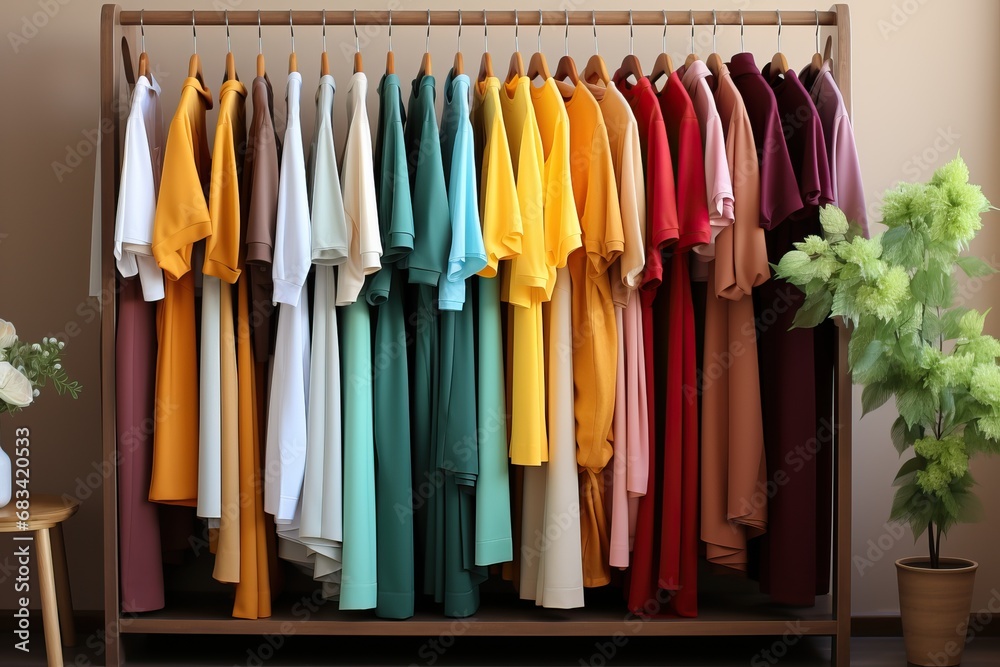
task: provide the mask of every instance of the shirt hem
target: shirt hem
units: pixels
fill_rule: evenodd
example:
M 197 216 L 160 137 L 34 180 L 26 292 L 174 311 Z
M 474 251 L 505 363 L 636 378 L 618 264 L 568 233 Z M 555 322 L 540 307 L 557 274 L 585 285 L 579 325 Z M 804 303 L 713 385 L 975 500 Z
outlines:
M 204 275 L 215 277 L 229 284 L 236 284 L 241 272 L 221 262 L 209 259 L 206 259 L 203 266 L 203 271 Z

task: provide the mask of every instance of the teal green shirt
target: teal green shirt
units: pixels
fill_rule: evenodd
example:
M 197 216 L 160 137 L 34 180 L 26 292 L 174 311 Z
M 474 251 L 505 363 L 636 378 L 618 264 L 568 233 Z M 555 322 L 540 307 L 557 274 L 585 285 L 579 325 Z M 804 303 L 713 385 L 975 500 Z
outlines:
M 450 241 L 448 198 L 442 163 L 442 157 L 435 106 L 435 80 L 433 76 L 425 75 L 414 80 L 408 105 L 407 122 L 405 127 L 409 177 L 413 196 L 414 248 L 406 262 L 409 282 L 414 284 L 437 285 L 442 275 L 446 274 Z
M 375 497 L 376 505 L 378 591 L 376 613 L 380 617 L 403 619 L 413 615 L 415 597 L 408 382 L 407 339 L 399 263 L 410 253 L 414 242 L 414 225 L 404 139 L 404 115 L 397 76 L 390 74 L 385 76 L 379 86 L 380 102 L 377 143 L 374 162 L 380 228 L 383 248 L 383 268 L 374 276 L 367 296 L 376 318 L 373 366 L 374 386 L 374 434 L 376 458 Z
M 474 147 L 469 105 L 470 83 L 466 75 L 455 76 L 452 71 L 446 80 L 441 136 L 443 162 L 448 194 L 451 240 L 448 269 L 439 286 L 439 302 L 441 309 L 441 363 L 438 411 L 438 435 L 434 460 L 444 475 L 443 494 L 439 494 L 436 518 L 445 524 L 436 530 L 439 580 L 435 584 L 435 599 L 444 603 L 445 616 L 462 617 L 474 614 L 479 604 L 479 584 L 486 579 L 486 568 L 475 565 L 475 485 L 479 470 L 477 434 L 476 369 L 473 304 L 465 299 L 467 279 L 487 265 L 479 218 Z

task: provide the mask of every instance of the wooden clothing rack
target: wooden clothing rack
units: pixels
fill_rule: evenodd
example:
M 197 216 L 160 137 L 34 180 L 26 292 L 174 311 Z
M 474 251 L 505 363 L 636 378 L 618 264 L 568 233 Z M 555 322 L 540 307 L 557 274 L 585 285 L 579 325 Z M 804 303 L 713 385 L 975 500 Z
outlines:
M 834 440 L 835 458 L 832 595 L 818 597 L 816 607 L 803 610 L 769 607 L 763 596 L 734 593 L 703 601 L 698 619 L 648 619 L 638 624 L 622 605 L 566 610 L 485 605 L 463 625 L 463 635 L 472 636 L 635 636 L 781 636 L 798 620 L 797 632 L 832 638 L 832 663 L 840 667 L 850 665 L 851 597 L 851 473 L 852 385 L 846 362 L 848 333 L 842 326 L 838 336 Z M 276 599 L 272 617 L 254 620 L 233 619 L 221 607 L 214 610 L 199 598 L 155 612 L 124 615 L 119 598 L 118 491 L 114 474 L 104 483 L 104 590 L 107 666 L 125 665 L 122 635 L 258 635 L 287 633 L 290 626 L 298 635 L 434 636 L 452 633 L 455 621 L 436 614 L 419 613 L 407 621 L 384 620 L 365 615 L 324 608 L 304 619 Z M 105 4 L 101 15 L 101 127 L 106 131 L 101 146 L 102 281 L 104 298 L 101 325 L 101 367 L 103 460 L 116 462 L 115 334 L 117 302 L 115 258 L 112 253 L 124 123 L 117 107 L 121 82 L 123 40 L 132 42 L 131 53 L 137 53 L 138 26 L 191 26 L 193 18 L 197 25 L 223 26 L 227 19 L 223 11 L 122 11 L 119 5 Z M 834 73 L 849 112 L 851 108 L 851 30 L 848 4 L 835 4 L 830 11 L 782 11 L 779 18 L 782 26 L 830 26 L 836 47 Z M 389 12 L 376 11 L 317 11 L 245 11 L 228 11 L 229 26 L 289 25 L 290 14 L 295 26 L 388 25 Z M 578 25 L 664 25 L 664 11 L 517 11 L 518 24 Z M 515 11 L 422 11 L 394 11 L 390 17 L 393 25 L 484 25 L 515 25 Z M 775 11 L 666 11 L 668 24 L 778 26 L 779 16 Z

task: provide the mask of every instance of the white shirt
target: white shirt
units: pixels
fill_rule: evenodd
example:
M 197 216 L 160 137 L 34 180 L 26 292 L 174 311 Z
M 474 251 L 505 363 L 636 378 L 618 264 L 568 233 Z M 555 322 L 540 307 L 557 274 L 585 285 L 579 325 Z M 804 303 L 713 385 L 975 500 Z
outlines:
M 274 304 L 298 305 L 300 295 L 310 267 L 310 233 L 309 208 L 300 116 L 301 74 L 292 71 L 288 76 L 286 95 L 287 116 L 279 178 L 278 205 L 276 218 L 274 254 L 272 268 L 272 276 L 274 284 Z
M 348 122 L 347 138 L 342 163 L 341 177 L 344 207 L 347 221 L 348 256 L 339 269 L 337 290 L 336 305 L 345 306 L 356 302 L 364 284 L 365 276 L 379 271 L 382 249 L 378 221 L 371 131 L 366 105 L 368 83 L 364 73 L 358 72 L 352 76 L 347 88 Z
M 347 227 L 333 137 L 333 109 L 335 86 L 333 76 L 322 76 L 317 96 L 317 116 L 310 163 L 312 238 L 312 258 L 316 265 L 313 303 L 311 364 L 309 378 L 306 460 L 298 538 L 303 547 L 298 551 L 285 544 L 284 553 L 307 557 L 313 578 L 334 585 L 332 590 L 338 590 L 342 565 L 343 504 L 340 355 L 335 293 L 334 264 L 342 264 L 347 258 Z
M 273 271 L 275 303 L 280 303 L 268 412 L 265 458 L 265 511 L 274 515 L 276 524 L 289 524 L 294 520 L 302 489 L 306 447 L 306 414 L 309 365 L 308 297 L 304 285 L 310 264 L 310 225 L 306 179 L 299 114 L 301 76 L 297 71 L 288 74 L 287 93 L 287 115 L 279 180 Z
M 165 143 L 161 108 L 159 99 L 160 87 L 150 73 L 150 78 L 139 77 L 134 88 L 130 110 L 126 125 L 114 243 L 114 251 L 119 272 L 125 277 L 139 275 L 145 301 L 156 301 L 164 298 L 163 275 L 151 251 L 154 218 Z

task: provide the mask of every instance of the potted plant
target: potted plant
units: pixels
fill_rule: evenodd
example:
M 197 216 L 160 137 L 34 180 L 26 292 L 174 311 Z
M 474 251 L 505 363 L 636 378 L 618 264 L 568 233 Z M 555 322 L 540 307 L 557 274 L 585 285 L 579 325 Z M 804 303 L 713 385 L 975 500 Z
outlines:
M 1000 341 L 982 333 L 986 314 L 954 302 L 958 270 L 975 279 L 995 272 L 984 260 L 962 254 L 981 227 L 981 215 L 991 207 L 978 186 L 968 183 L 968 168 L 959 157 L 936 171 L 929 183 L 904 183 L 886 193 L 882 207 L 882 221 L 889 229 L 869 239 L 835 207 L 824 207 L 820 214 L 823 236 L 810 235 L 783 256 L 776 268 L 777 276 L 801 288 L 806 296 L 793 325 L 812 328 L 828 317 L 841 318 L 853 326 L 847 358 L 854 382 L 863 385 L 863 415 L 894 399 L 899 416 L 891 427 L 891 441 L 905 460 L 896 476 L 891 518 L 909 524 L 916 540 L 927 535 L 927 557 L 904 558 L 896 561 L 902 621 L 908 661 L 918 665 L 958 665 L 964 645 L 977 562 L 942 556 L 942 538 L 954 524 L 975 519 L 978 506 L 968 462 L 976 453 L 1000 453 Z
M 41 389 L 51 380 L 58 394 L 69 393 L 75 400 L 82 388 L 77 381 L 70 381 L 61 363 L 61 350 L 65 347 L 65 343 L 49 337 L 43 338 L 41 343 L 30 343 L 19 340 L 14 325 L 0 317 L 0 415 L 17 412 L 31 404 L 40 394 Z M 11 498 L 11 463 L 9 457 L 0 446 L 0 508 L 7 505 Z

